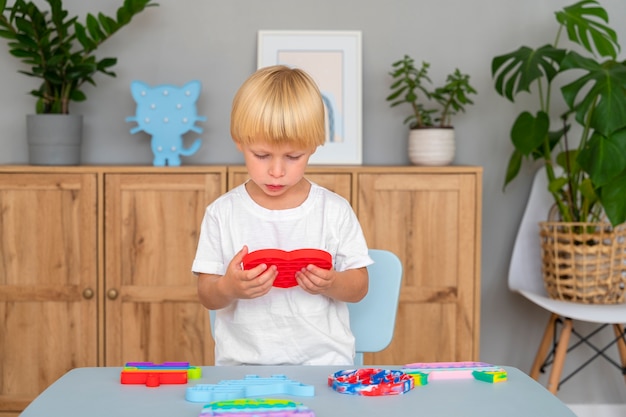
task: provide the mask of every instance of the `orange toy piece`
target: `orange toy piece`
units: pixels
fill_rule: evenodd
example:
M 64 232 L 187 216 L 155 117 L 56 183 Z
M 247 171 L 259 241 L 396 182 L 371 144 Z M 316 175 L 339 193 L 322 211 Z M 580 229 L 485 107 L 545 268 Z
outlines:
M 295 273 L 310 264 L 312 264 L 324 269 L 330 269 L 332 266 L 332 256 L 324 250 L 307 248 L 290 251 L 286 251 L 278 249 L 262 249 L 248 253 L 243 259 L 243 268 L 246 270 L 253 268 L 261 264 L 266 264 L 267 266 L 276 265 L 278 270 L 278 275 L 273 284 L 275 287 L 288 288 L 298 285 L 295 278 Z

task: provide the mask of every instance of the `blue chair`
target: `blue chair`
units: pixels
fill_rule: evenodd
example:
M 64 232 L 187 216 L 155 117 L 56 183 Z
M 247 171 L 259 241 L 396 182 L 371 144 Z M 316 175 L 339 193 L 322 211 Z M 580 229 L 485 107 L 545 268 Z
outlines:
M 389 251 L 376 249 L 370 249 L 369 254 L 375 263 L 367 267 L 369 276 L 369 287 L 368 294 L 360 301 L 356 303 L 348 303 L 351 329 L 355 337 L 356 351 L 354 366 L 363 366 L 363 354 L 367 352 L 377 352 L 386 348 L 390 343 L 393 337 L 400 292 L 403 269 L 401 262 L 395 254 Z M 210 310 L 211 330 L 214 337 L 213 330 L 215 316 L 215 310 Z
M 367 295 L 357 303 L 348 303 L 350 314 L 350 325 L 356 340 L 355 366 L 363 366 L 363 353 L 378 352 L 384 349 L 392 342 L 399 300 L 401 283 L 403 271 L 402 263 L 396 255 L 390 251 L 375 249 L 369 249 L 369 255 L 374 260 L 374 264 L 368 266 L 369 282 L 369 289 Z

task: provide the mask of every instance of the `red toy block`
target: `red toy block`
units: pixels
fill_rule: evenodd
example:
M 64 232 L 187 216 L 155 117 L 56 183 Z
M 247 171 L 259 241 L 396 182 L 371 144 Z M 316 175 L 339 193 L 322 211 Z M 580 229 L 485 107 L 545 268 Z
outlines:
M 132 370 L 126 369 L 121 372 L 121 384 L 144 384 L 149 387 L 157 387 L 162 384 L 186 384 L 188 381 L 188 374 L 187 370 L 172 370 L 170 371 L 166 370 L 158 371 Z

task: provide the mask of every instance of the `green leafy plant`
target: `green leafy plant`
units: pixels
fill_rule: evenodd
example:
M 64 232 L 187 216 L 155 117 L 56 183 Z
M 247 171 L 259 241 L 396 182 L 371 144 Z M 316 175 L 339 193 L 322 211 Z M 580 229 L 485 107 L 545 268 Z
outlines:
M 28 76 L 41 79 L 41 86 L 29 93 L 37 98 L 36 113 L 53 113 L 68 114 L 70 101 L 82 102 L 87 98 L 81 89 L 84 83 L 95 85 L 93 77 L 99 72 L 112 77 L 117 75 L 110 70 L 117 62 L 116 58 L 96 58 L 95 51 L 101 44 L 130 22 L 133 17 L 148 7 L 157 5 L 148 0 L 126 0 L 118 9 L 115 17 L 110 17 L 100 13 L 96 16 L 88 13 L 84 24 L 78 22 L 78 18 L 70 15 L 63 7 L 62 0 L 46 0 L 50 10 L 42 10 L 32 1 L 16 0 L 12 6 L 7 6 L 7 0 L 0 0 L 0 36 L 9 40 L 8 44 L 10 53 L 31 69 L 18 71 Z
M 531 87 L 537 99 L 536 111 L 522 111 L 513 124 L 510 136 L 514 146 L 505 177 L 504 187 L 518 175 L 524 160 L 541 160 L 545 163 L 549 184 L 549 190 L 553 196 L 562 221 L 582 222 L 603 220 L 604 216 L 615 226 L 626 222 L 626 62 L 616 60 L 620 47 L 615 31 L 608 26 L 608 12 L 595 0 L 582 0 L 555 13 L 558 28 L 555 41 L 535 49 L 525 46 L 506 54 L 497 56 L 491 61 L 496 92 L 513 102 L 521 94 L 531 94 Z M 565 34 L 576 50 L 559 47 L 561 37 Z M 571 140 L 574 121 L 581 135 L 576 142 Z M 554 103 L 559 91 L 563 110 L 559 111 Z
M 461 73 L 458 67 L 453 73 L 448 75 L 444 85 L 431 89 L 432 82 L 428 75 L 429 63 L 423 62 L 420 68 L 415 67 L 414 60 L 406 54 L 402 59 L 392 63 L 392 70 L 389 74 L 394 78 L 390 88 L 393 92 L 386 98 L 392 108 L 405 103 L 410 105 L 412 112 L 404 121 L 412 129 L 428 127 L 451 127 L 451 116 L 465 111 L 465 106 L 474 102 L 468 96 L 472 94 L 476 94 L 476 90 L 469 84 L 469 75 Z M 439 104 L 438 108 L 428 108 L 434 101 Z

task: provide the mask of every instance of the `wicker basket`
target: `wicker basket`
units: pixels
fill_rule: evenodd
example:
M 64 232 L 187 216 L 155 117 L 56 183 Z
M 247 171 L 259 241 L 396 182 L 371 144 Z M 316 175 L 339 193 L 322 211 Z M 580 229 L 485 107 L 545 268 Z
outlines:
M 540 232 L 542 259 L 542 267 L 545 287 L 550 297 L 554 299 L 592 304 L 612 304 L 624 302 L 626 283 L 626 224 L 613 228 L 609 223 L 584 223 L 540 222 Z

